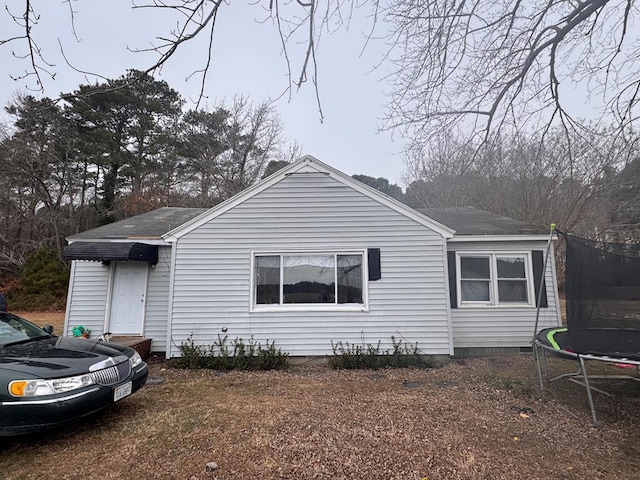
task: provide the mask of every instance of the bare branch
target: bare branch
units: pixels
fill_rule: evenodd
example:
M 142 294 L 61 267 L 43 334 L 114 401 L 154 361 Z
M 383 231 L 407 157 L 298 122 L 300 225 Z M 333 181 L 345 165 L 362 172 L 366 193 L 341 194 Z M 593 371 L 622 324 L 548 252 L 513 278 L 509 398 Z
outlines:
M 293 85 L 300 89 L 308 81 L 313 84 L 318 110 L 323 118 L 320 91 L 318 45 L 323 31 L 330 32 L 343 28 L 347 30 L 355 8 L 371 4 L 375 12 L 376 21 L 378 13 L 378 0 L 297 0 L 283 3 L 276 0 L 255 0 L 253 5 L 261 6 L 267 14 L 263 19 L 251 20 L 261 24 L 270 19 L 280 35 L 281 52 L 286 70 L 287 85 L 278 98 L 285 94 L 291 95 Z M 197 107 L 206 96 L 207 77 L 213 61 L 214 37 L 219 10 L 229 4 L 224 0 L 132 0 L 132 10 L 157 10 L 174 17 L 174 27 L 158 35 L 147 47 L 127 47 L 128 51 L 143 54 L 156 54 L 152 62 L 139 70 L 143 75 L 159 73 L 173 57 L 182 55 L 186 44 L 195 44 L 199 38 L 207 39 L 206 51 L 200 59 L 196 59 L 197 65 L 186 77 L 187 82 L 196 78 L 200 81 L 198 98 L 192 99 Z M 25 34 L 0 40 L 0 45 L 11 43 L 27 45 L 25 58 L 30 58 L 30 66 L 20 78 L 35 75 L 39 90 L 44 87 L 40 75 L 45 72 L 52 76 L 56 74 L 43 59 L 43 54 L 34 39 L 33 30 L 39 19 L 31 0 L 25 0 L 26 14 L 14 15 L 6 8 L 8 14 L 19 24 Z M 99 72 L 93 72 L 72 60 L 62 41 L 58 41 L 66 67 L 87 77 L 105 79 L 106 75 Z M 68 10 L 73 36 L 80 42 L 76 29 L 76 13 L 71 0 L 63 0 Z
M 547 129 L 554 124 L 564 125 L 565 130 L 587 129 L 575 115 L 578 110 L 572 100 L 571 83 L 582 88 L 591 88 L 590 81 L 604 97 L 597 113 L 602 116 L 616 114 L 619 129 L 627 129 L 638 116 L 637 73 L 640 63 L 638 35 L 628 27 L 640 20 L 640 12 L 635 0 L 588 0 L 577 2 L 566 0 L 503 0 L 489 3 L 481 0 L 445 1 L 397 0 L 384 12 L 393 29 L 387 39 L 395 69 L 389 79 L 393 84 L 384 128 L 400 128 L 409 140 L 424 144 L 453 128 L 464 130 L 471 141 L 479 132 L 487 141 L 493 132 L 527 126 L 529 130 Z M 594 100 L 587 90 L 583 103 Z

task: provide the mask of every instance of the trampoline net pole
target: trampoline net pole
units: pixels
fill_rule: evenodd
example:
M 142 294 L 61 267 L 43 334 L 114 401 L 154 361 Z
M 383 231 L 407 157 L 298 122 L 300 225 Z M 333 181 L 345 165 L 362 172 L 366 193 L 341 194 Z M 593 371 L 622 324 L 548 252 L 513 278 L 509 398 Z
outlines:
M 544 393 L 543 377 L 542 368 L 540 362 L 540 355 L 539 348 L 538 344 L 534 341 L 533 347 L 534 355 L 536 362 L 538 377 L 540 389 L 541 393 Z
M 535 322 L 534 327 L 532 338 L 532 345 L 535 345 L 536 337 L 538 330 L 539 321 L 542 297 L 544 292 L 542 287 L 546 288 L 546 285 L 544 281 L 546 274 L 549 256 L 554 233 L 557 225 L 553 222 L 550 226 L 550 232 L 548 240 L 547 245 L 540 282 L 540 288 L 538 293 Z
M 592 395 L 591 389 L 585 364 L 583 357 L 579 355 L 578 357 L 580 364 L 580 368 L 582 371 L 584 381 L 584 385 L 586 390 L 588 401 L 591 411 L 593 423 L 593 427 L 597 427 L 597 419 L 595 407 Z

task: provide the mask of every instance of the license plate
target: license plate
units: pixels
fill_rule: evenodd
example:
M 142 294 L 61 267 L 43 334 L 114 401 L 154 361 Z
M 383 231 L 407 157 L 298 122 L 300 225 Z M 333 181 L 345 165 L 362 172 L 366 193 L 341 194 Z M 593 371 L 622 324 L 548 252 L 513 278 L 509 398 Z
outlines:
M 119 386 L 115 388 L 114 393 L 114 402 L 116 402 L 128 396 L 132 393 L 132 381 L 127 383 Z

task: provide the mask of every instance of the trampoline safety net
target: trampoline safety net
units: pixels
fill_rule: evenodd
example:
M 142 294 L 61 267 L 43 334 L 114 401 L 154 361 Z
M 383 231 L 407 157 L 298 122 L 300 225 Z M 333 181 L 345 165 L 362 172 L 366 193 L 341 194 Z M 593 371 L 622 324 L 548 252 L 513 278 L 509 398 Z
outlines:
M 566 274 L 565 279 L 567 327 L 570 332 L 577 332 L 584 329 L 597 329 L 620 330 L 619 335 L 624 336 L 626 330 L 640 330 L 640 244 L 607 243 L 585 239 L 562 233 L 566 241 Z
M 584 239 L 559 232 L 564 237 L 566 244 L 565 284 L 567 323 L 567 328 L 547 328 L 537 333 L 533 344 L 541 390 L 544 390 L 543 369 L 546 373 L 546 352 L 551 351 L 566 358 L 576 359 L 581 363 L 578 373 L 557 376 L 549 381 L 567 378 L 585 386 L 594 426 L 597 426 L 597 416 L 589 382 L 597 378 L 613 379 L 610 375 L 593 376 L 588 374 L 585 359 L 640 368 L 640 245 L 608 243 Z M 537 348 L 542 347 L 543 362 Z M 634 375 L 623 377 L 638 380 Z M 594 391 L 605 392 L 594 387 Z

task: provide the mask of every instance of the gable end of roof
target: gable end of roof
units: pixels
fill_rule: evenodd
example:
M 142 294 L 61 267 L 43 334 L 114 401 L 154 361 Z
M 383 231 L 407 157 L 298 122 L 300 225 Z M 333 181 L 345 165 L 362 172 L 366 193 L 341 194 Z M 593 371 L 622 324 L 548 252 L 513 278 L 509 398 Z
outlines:
M 295 162 L 245 190 L 224 202 L 210 209 L 199 216 L 167 233 L 162 237 L 168 242 L 172 242 L 256 195 L 290 176 L 300 174 L 321 174 L 326 175 L 347 186 L 436 232 L 445 238 L 452 238 L 455 230 L 419 212 L 365 184 L 356 180 L 309 155 L 305 155 Z

